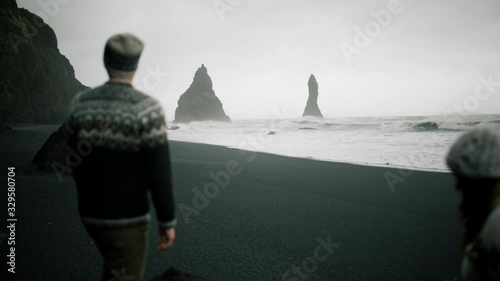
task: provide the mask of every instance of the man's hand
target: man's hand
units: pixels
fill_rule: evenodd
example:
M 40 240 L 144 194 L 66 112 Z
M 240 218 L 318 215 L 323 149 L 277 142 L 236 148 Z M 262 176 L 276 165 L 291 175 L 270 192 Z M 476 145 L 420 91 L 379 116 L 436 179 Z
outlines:
M 164 251 L 168 249 L 173 245 L 175 238 L 175 228 L 173 227 L 167 228 L 159 227 L 158 246 L 158 248 L 160 252 Z

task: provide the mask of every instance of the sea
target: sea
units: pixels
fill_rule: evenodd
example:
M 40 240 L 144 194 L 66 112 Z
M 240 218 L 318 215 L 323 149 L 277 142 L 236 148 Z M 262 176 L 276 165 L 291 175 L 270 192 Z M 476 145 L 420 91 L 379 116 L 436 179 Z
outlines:
M 170 140 L 218 145 L 227 147 L 301 158 L 375 166 L 384 166 L 441 172 L 449 172 L 445 162 L 446 155 L 452 145 L 464 131 L 477 127 L 495 124 L 500 125 L 500 115 L 476 115 L 470 116 L 428 117 L 421 116 L 403 117 L 360 117 L 338 118 L 281 118 L 254 120 L 234 120 L 230 123 L 206 121 L 187 124 L 170 124 L 168 135 Z

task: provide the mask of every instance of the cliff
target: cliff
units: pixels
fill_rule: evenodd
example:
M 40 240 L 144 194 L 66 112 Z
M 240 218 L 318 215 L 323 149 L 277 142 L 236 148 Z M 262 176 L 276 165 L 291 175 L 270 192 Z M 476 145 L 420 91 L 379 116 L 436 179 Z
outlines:
M 18 7 L 15 0 L 1 0 L 0 5 L 0 50 L 2 54 L 0 58 L 0 122 L 39 123 L 63 123 L 67 113 L 67 107 L 73 95 L 85 88 L 75 77 L 74 70 L 68 60 L 60 53 L 55 32 L 41 18 L 24 9 Z
M 204 121 L 209 120 L 216 121 L 231 122 L 230 118 L 225 113 L 221 102 L 214 92 L 212 81 L 209 75 L 206 67 L 203 64 L 196 72 L 192 83 L 188 89 L 181 96 L 178 102 L 178 106 L 175 112 L 175 118 L 174 123 L 189 123 L 193 121 Z
M 318 84 L 314 75 L 312 73 L 311 75 L 308 82 L 309 91 L 309 95 L 305 109 L 303 115 L 303 117 L 308 116 L 318 117 L 322 118 L 323 116 L 320 110 L 317 102 L 318 96 Z

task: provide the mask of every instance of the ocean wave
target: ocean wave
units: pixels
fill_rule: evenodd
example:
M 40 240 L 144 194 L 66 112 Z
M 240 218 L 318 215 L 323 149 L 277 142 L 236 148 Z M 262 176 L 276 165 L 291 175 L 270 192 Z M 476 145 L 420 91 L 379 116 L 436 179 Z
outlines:
M 445 120 L 441 117 L 432 117 L 422 118 L 410 117 L 405 119 L 387 118 L 354 118 L 350 119 L 346 118 L 326 119 L 292 119 L 270 120 L 247 120 L 240 122 L 229 123 L 199 122 L 194 122 L 186 126 L 181 126 L 181 128 L 171 128 L 171 130 L 178 129 L 181 131 L 192 130 L 211 131 L 216 129 L 237 131 L 243 133 L 250 133 L 259 128 L 267 128 L 274 131 L 303 131 L 308 130 L 327 131 L 361 131 L 402 132 L 463 131 L 478 126 L 490 124 L 495 124 L 500 125 L 500 120 L 497 115 L 496 118 L 487 118 L 491 120 L 460 120 L 458 116 L 453 120 Z
M 309 130 L 336 131 L 349 130 L 347 131 L 366 130 L 371 130 L 387 132 L 413 132 L 436 131 L 462 131 L 481 124 L 485 123 L 487 122 L 461 122 L 461 123 L 429 121 L 402 121 L 380 122 L 376 123 L 372 122 L 366 123 L 351 122 L 353 123 L 343 122 L 328 122 L 306 121 L 301 121 L 291 125 L 291 128 L 300 130 L 309 129 Z
M 291 124 L 291 126 L 297 129 L 302 130 L 306 128 L 325 131 L 334 130 L 349 130 L 368 129 L 372 129 L 377 130 L 380 124 L 380 123 L 369 122 L 365 123 L 357 122 L 347 122 L 343 121 L 337 122 L 329 120 L 330 121 L 325 122 L 325 120 L 303 120 L 301 121 L 296 121 Z
M 450 130 L 461 131 L 469 129 L 476 126 L 483 125 L 488 123 L 490 122 L 484 122 L 479 121 L 475 122 L 461 122 L 457 123 L 449 122 L 444 122 L 439 125 L 440 129 L 445 130 Z
M 380 128 L 382 131 L 391 132 L 397 132 L 420 131 L 435 131 L 440 129 L 438 123 L 437 123 L 433 121 L 425 121 L 421 122 L 393 122 L 385 123 L 381 124 Z
M 436 131 L 462 131 L 470 129 L 477 126 L 483 126 L 489 124 L 500 124 L 500 120 L 495 120 L 491 121 L 486 121 L 464 122 L 441 122 L 431 121 L 409 122 L 395 122 L 383 123 L 380 127 L 381 131 L 391 132 L 395 132 Z

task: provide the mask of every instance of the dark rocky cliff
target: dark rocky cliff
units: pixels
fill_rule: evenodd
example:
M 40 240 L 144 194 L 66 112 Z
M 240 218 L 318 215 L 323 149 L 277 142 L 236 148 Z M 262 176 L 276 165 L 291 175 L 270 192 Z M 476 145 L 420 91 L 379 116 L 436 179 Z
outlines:
M 0 58 L 0 122 L 39 123 L 63 123 L 67 113 L 67 107 L 72 97 L 79 91 L 85 88 L 75 77 L 74 70 L 67 58 L 62 55 L 59 50 L 56 36 L 51 27 L 44 23 L 41 18 L 24 9 L 18 7 L 15 0 L 0 0 L 0 50 L 2 54 Z
M 211 78 L 209 77 L 206 66 L 202 65 L 196 72 L 192 83 L 185 93 L 183 93 L 179 99 L 177 108 L 175 112 L 175 123 L 189 123 L 193 121 L 204 121 L 208 120 L 217 121 L 230 122 L 230 118 L 225 113 L 221 102 L 214 92 Z
M 318 96 L 318 84 L 314 75 L 312 73 L 311 75 L 308 82 L 309 91 L 309 95 L 305 109 L 303 115 L 303 117 L 308 116 L 318 117 L 322 118 L 323 116 L 320 110 L 317 102 Z

